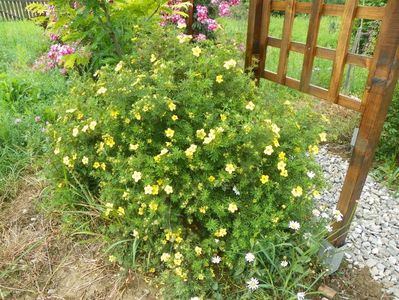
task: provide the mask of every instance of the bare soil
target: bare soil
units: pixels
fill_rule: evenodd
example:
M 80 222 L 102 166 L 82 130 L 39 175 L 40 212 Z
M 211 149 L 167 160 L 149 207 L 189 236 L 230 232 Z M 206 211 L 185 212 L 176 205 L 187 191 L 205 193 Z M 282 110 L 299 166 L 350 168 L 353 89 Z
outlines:
M 124 272 L 106 262 L 100 251 L 102 245 L 98 242 L 84 243 L 84 240 L 79 240 L 69 237 L 62 231 L 58 215 L 46 215 L 37 206 L 44 188 L 43 183 L 32 177 L 25 178 L 17 197 L 11 201 L 1 203 L 0 208 L 0 299 L 124 299 L 155 299 L 147 285 L 139 276 L 130 272 Z

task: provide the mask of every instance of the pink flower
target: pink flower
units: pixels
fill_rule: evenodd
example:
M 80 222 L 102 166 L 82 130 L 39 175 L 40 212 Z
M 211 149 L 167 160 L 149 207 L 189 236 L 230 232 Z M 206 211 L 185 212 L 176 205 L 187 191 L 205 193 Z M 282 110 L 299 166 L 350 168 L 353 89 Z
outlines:
M 205 24 L 207 22 L 208 18 L 208 8 L 205 6 L 201 5 L 197 5 L 196 8 L 197 14 L 197 18 L 198 22 Z
M 203 41 L 207 39 L 206 35 L 199 33 L 201 34 L 196 35 L 195 38 L 196 41 Z
M 224 17 L 230 15 L 230 4 L 228 2 L 224 1 L 220 3 L 218 8 L 219 10 L 219 15 L 220 17 Z
M 218 29 L 218 25 L 216 21 L 217 20 L 211 19 L 207 19 L 206 22 L 208 26 L 208 30 L 212 31 L 216 31 L 214 30 Z

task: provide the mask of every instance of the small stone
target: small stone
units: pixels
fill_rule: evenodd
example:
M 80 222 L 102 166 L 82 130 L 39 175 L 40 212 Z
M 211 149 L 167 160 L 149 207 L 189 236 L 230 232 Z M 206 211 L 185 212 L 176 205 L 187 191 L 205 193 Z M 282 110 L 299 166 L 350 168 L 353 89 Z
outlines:
M 378 262 L 376 259 L 370 258 L 372 259 L 370 259 L 366 261 L 366 265 L 370 268 L 374 267 Z

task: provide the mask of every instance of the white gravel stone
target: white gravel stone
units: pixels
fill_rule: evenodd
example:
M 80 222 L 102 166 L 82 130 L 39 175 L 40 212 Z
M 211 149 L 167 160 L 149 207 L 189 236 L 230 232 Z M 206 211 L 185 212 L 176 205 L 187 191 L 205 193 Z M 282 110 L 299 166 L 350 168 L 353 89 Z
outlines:
M 399 300 L 399 197 L 395 195 L 384 186 L 377 182 L 370 176 L 368 176 L 347 240 L 345 259 L 355 267 L 362 265 L 368 266 L 373 277 L 384 285 L 386 293 L 390 292 L 394 298 Z M 331 207 L 335 207 L 338 200 L 348 166 L 348 161 L 336 155 L 329 153 L 324 146 L 316 157 L 322 169 L 328 185 L 328 189 L 322 193 L 321 201 Z

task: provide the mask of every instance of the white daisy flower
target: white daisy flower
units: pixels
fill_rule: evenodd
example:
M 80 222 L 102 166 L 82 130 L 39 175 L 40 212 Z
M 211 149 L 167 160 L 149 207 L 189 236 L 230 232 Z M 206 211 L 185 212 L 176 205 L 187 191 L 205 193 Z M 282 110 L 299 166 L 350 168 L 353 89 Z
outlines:
M 245 260 L 248 262 L 252 262 L 256 259 L 255 258 L 254 254 L 249 252 L 249 254 L 248 252 L 245 256 Z
M 251 291 L 253 291 L 259 288 L 259 283 L 258 279 L 254 278 L 251 278 L 250 280 L 246 282 L 247 284 L 247 288 Z
M 307 176 L 311 179 L 313 179 L 314 178 L 316 174 L 312 171 L 308 171 L 307 174 Z
M 233 187 L 233 192 L 238 196 L 240 196 L 240 193 L 236 186 Z
M 301 226 L 300 227 L 300 223 L 296 221 L 290 221 L 288 227 L 291 229 L 295 230 L 295 231 L 299 230 Z
M 297 300 L 305 300 L 305 295 L 307 295 L 303 292 L 298 292 L 297 295 Z
M 218 264 L 221 262 L 221 259 L 222 261 L 221 257 L 217 256 L 213 256 L 215 257 L 212 257 L 211 261 L 213 262 L 211 263 Z
M 282 261 L 281 261 L 280 265 L 282 266 L 280 267 L 284 267 L 283 268 L 288 266 L 288 261 L 284 260 Z

